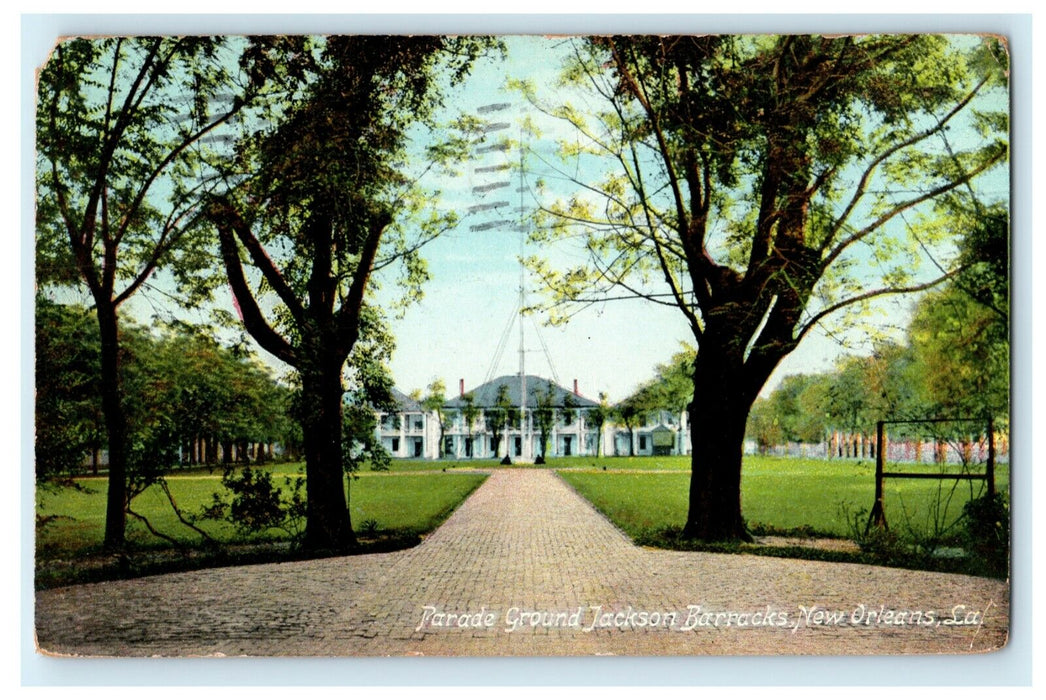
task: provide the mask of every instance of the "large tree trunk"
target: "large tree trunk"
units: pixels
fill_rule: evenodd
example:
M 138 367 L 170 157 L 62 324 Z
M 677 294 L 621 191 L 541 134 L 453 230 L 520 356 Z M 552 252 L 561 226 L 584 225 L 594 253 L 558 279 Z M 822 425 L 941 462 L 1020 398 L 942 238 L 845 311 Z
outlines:
M 302 373 L 303 431 L 307 487 L 307 517 L 304 547 L 309 550 L 329 550 L 344 551 L 351 550 L 356 544 L 345 494 L 342 458 L 342 403 L 341 364 L 329 363 L 333 365 L 314 373 Z
M 694 372 L 695 394 L 689 409 L 692 446 L 692 472 L 689 496 L 689 510 L 683 533 L 685 537 L 709 542 L 742 540 L 752 541 L 742 518 L 741 501 L 741 478 L 743 446 L 747 418 L 755 395 L 746 389 L 745 372 L 741 358 L 709 349 L 707 342 L 699 349 Z
M 120 550 L 124 544 L 126 518 L 127 478 L 127 420 L 123 409 L 120 387 L 120 370 L 117 311 L 110 302 L 96 300 L 97 316 L 99 324 L 101 351 L 101 376 L 102 408 L 106 426 L 109 455 L 108 486 L 105 531 L 103 545 L 107 550 Z
M 685 537 L 709 541 L 752 540 L 745 528 L 741 510 L 741 477 L 744 428 L 747 411 L 738 406 L 711 405 L 704 401 L 696 401 L 690 414 L 694 421 L 692 431 L 692 472 L 689 496 L 689 510 L 684 531 Z

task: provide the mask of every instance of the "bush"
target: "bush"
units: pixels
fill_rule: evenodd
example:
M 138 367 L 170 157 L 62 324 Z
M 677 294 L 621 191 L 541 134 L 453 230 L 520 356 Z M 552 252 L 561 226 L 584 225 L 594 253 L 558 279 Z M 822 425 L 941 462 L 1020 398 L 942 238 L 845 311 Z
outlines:
M 303 494 L 304 478 L 300 476 L 293 480 L 289 477 L 284 477 L 289 495 L 273 483 L 272 474 L 267 471 L 245 467 L 237 473 L 236 469 L 226 468 L 222 478 L 222 484 L 232 499 L 221 493 L 214 493 L 212 504 L 203 511 L 203 518 L 219 520 L 223 519 L 231 522 L 242 536 L 259 535 L 270 529 L 281 530 L 289 535 L 293 544 L 298 544 L 303 536 L 306 506 Z
M 967 550 L 973 557 L 973 564 L 984 567 L 984 574 L 1000 577 L 1007 575 L 1009 566 L 1009 546 L 1010 542 L 1009 525 L 1010 518 L 1009 509 L 1004 497 L 1000 494 L 969 500 L 964 507 L 964 542 Z

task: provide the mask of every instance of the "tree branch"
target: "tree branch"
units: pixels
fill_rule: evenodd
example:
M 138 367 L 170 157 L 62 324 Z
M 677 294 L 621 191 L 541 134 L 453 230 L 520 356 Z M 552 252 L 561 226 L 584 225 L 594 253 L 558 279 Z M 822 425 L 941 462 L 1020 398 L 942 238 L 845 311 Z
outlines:
M 206 216 L 216 226 L 219 236 L 220 249 L 227 276 L 242 317 L 246 329 L 264 349 L 292 367 L 299 368 L 300 361 L 294 347 L 269 325 L 257 304 L 244 275 L 235 239 L 232 232 L 231 207 L 215 202 L 208 207 Z
M 896 153 L 918 143 L 943 130 L 952 119 L 963 110 L 976 95 L 988 79 L 984 79 L 947 114 L 943 117 L 933 126 L 902 141 L 887 149 L 881 154 L 870 162 L 862 174 L 854 193 L 846 207 L 836 220 L 821 246 L 822 251 L 827 247 L 846 223 L 856 206 L 864 196 L 867 185 L 871 177 L 881 164 Z
M 917 197 L 904 201 L 891 210 L 883 214 L 864 228 L 838 243 L 821 262 L 821 269 L 825 270 L 850 246 L 863 239 L 880 228 L 894 217 L 919 204 L 935 198 L 956 188 L 968 182 L 981 173 L 993 166 L 1003 158 L 1004 153 L 1000 152 L 957 179 L 948 182 Z
M 848 306 L 874 298 L 891 295 L 913 293 L 932 288 L 939 284 L 958 275 L 964 268 L 958 268 L 942 275 L 926 283 L 904 287 L 886 287 L 872 290 L 848 299 L 843 300 L 823 309 L 815 315 L 805 324 L 801 328 L 795 339 L 796 343 L 824 318 Z
M 126 232 L 132 220 L 131 213 L 137 211 L 152 185 L 164 170 L 189 147 L 211 131 L 233 118 L 245 105 L 245 101 L 237 98 L 231 109 L 195 133 L 185 138 L 171 150 L 163 160 L 159 162 L 142 183 L 132 203 L 127 209 L 127 214 L 121 223 L 116 238 L 117 243 Z
M 610 48 L 617 68 L 630 93 L 634 95 L 647 114 L 655 135 L 671 188 L 679 222 L 679 228 L 681 232 L 686 231 L 688 220 L 685 203 L 679 185 L 679 179 L 670 156 L 670 151 L 657 114 L 634 77 L 613 39 L 607 39 Z
M 337 331 L 339 348 L 347 355 L 355 344 L 359 333 L 359 322 L 366 288 L 378 250 L 382 234 L 392 219 L 388 213 L 383 212 L 372 222 L 361 250 L 354 277 L 348 293 L 339 310 L 335 320 Z
M 215 544 L 216 540 L 203 530 L 185 518 L 181 510 L 178 506 L 169 487 L 167 480 L 161 477 L 158 481 L 179 521 L 183 524 L 196 532 L 203 537 L 205 541 L 211 544 Z
M 253 264 L 262 274 L 266 281 L 288 309 L 295 321 L 300 324 L 304 318 L 304 309 L 299 298 L 287 282 L 247 224 L 232 205 L 226 200 L 218 200 L 224 209 L 227 225 L 234 232 L 247 252 Z

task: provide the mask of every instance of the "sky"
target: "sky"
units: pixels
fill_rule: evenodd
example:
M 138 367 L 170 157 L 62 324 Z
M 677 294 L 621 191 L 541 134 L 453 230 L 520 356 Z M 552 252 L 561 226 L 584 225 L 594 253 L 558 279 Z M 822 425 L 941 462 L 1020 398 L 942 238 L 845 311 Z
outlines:
M 509 229 L 470 231 L 466 223 L 428 245 L 426 252 L 432 278 L 424 290 L 424 298 L 392 323 L 398 346 L 392 364 L 393 375 L 401 390 L 424 389 L 433 379 L 440 378 L 454 392 L 463 378 L 466 390 L 491 377 L 520 371 L 518 319 L 502 355 L 495 355 L 503 332 L 518 304 L 520 235 Z M 656 364 L 667 362 L 685 344 L 695 341 L 680 310 L 640 300 L 601 303 L 577 313 L 563 326 L 548 327 L 543 314 L 524 320 L 525 370 L 570 386 L 577 379 L 581 393 L 594 399 L 604 391 L 613 402 L 622 399 L 654 375 Z M 511 104 L 489 118 L 500 123 L 529 117 L 537 123 L 541 133 L 537 143 L 528 138 L 527 148 L 548 154 L 557 138 L 571 138 L 570 130 L 550 121 L 517 94 L 501 89 L 506 76 L 527 77 L 550 99 L 569 99 L 569 95 L 555 84 L 561 58 L 571 47 L 563 38 L 513 37 L 506 40 L 509 51 L 507 61 L 482 61 L 476 66 L 465 89 L 448 102 L 465 113 L 493 104 Z M 830 371 L 840 353 L 852 351 L 818 327 L 784 360 L 764 389 L 765 396 L 788 374 Z M 439 184 L 448 193 L 447 205 L 464 211 L 470 204 L 508 200 L 532 208 L 537 205 L 526 193 L 516 202 L 518 183 L 482 196 L 471 195 L 471 187 L 510 177 L 470 173 L 503 161 L 484 155 L 460 177 Z M 894 297 L 879 304 L 881 325 L 896 339 L 904 327 L 914 299 Z M 567 246 L 537 250 L 531 245 L 525 249 L 527 255 L 543 254 L 561 267 L 578 257 Z M 528 181 L 550 174 L 534 158 L 528 157 Z M 527 302 L 546 300 L 534 280 L 527 274 Z
M 519 331 L 520 233 L 507 227 L 473 231 L 469 226 L 500 220 L 498 216 L 483 217 L 483 212 L 427 246 L 426 253 L 432 279 L 425 286 L 423 299 L 392 324 L 398 347 L 391 366 L 398 386 L 406 391 L 426 387 L 434 378 L 442 378 L 450 391 L 456 391 L 463 378 L 467 390 L 488 378 L 519 372 Z M 570 388 L 577 379 L 581 393 L 595 399 L 603 391 L 613 400 L 619 400 L 652 375 L 656 363 L 667 361 L 689 335 L 684 319 L 676 310 L 658 308 L 639 302 L 610 302 L 576 315 L 565 326 L 549 327 L 543 314 L 524 318 L 524 368 L 527 373 L 558 380 Z M 475 113 L 486 105 L 511 104 L 507 109 L 489 113 L 492 122 L 513 124 L 506 132 L 514 140 L 519 138 L 515 124 L 525 117 L 540 121 L 542 116 L 519 95 L 502 89 L 506 76 L 525 76 L 541 87 L 553 85 L 559 70 L 559 56 L 568 48 L 561 39 L 507 38 L 508 59 L 482 61 L 476 66 L 464 91 L 451 102 L 455 109 Z M 509 210 L 536 206 L 528 194 L 518 194 L 519 182 L 515 174 L 473 172 L 478 169 L 496 167 L 519 157 L 515 148 L 509 154 L 489 153 L 478 157 L 474 167 L 466 166 L 457 181 L 439 183 L 449 193 L 447 206 L 466 211 L 476 204 L 510 201 Z M 527 148 L 548 150 L 555 136 L 554 125 L 543 122 L 541 144 L 527 139 Z M 543 301 L 536 283 L 527 275 L 527 305 Z M 482 196 L 472 194 L 472 188 L 509 180 L 511 184 Z M 509 323 L 513 324 L 503 353 L 496 355 L 499 343 Z M 549 252 L 561 261 L 567 251 L 538 251 L 527 245 L 526 255 Z M 529 172 L 528 181 L 542 173 Z
M 430 280 L 425 284 L 423 297 L 390 322 L 397 346 L 390 365 L 395 384 L 404 392 L 425 388 L 435 379 L 441 379 L 452 393 L 463 379 L 467 390 L 490 377 L 518 373 L 520 365 L 518 308 L 520 276 L 520 234 L 506 227 L 475 231 L 468 226 L 486 221 L 480 213 L 424 247 L 423 255 L 429 263 Z M 612 402 L 618 402 L 654 375 L 655 367 L 694 340 L 680 311 L 640 300 L 599 303 L 575 314 L 566 325 L 550 327 L 540 313 L 523 320 L 524 370 L 571 387 L 576 379 L 582 394 L 594 399 L 604 392 Z M 562 126 L 546 120 L 519 95 L 503 88 L 507 76 L 527 78 L 552 99 L 568 96 L 554 86 L 562 56 L 571 48 L 564 37 L 510 36 L 505 39 L 509 52 L 506 60 L 482 59 L 474 68 L 465 86 L 449 94 L 444 118 L 479 112 L 484 105 L 509 104 L 508 108 L 491 115 L 491 119 L 512 124 L 510 135 L 521 118 L 536 120 L 542 136 L 527 139 L 527 148 L 548 154 L 556 138 L 571 136 Z M 517 181 L 482 198 L 471 188 L 513 176 L 475 170 L 517 158 L 515 149 L 506 156 L 491 153 L 464 167 L 460 176 L 429 182 L 445 192 L 435 206 L 461 212 L 478 203 L 507 200 L 533 208 L 528 195 L 517 194 Z M 820 329 L 815 329 L 778 369 L 763 391 L 766 395 L 787 374 L 830 370 L 844 348 Z M 142 290 L 127 307 L 143 321 L 170 308 L 162 294 Z M 902 327 L 913 300 L 892 298 L 884 307 L 883 322 L 896 328 Z M 545 254 L 562 266 L 577 252 L 565 247 L 537 250 L 528 245 L 524 254 Z M 528 274 L 525 285 L 528 304 L 539 303 L 546 299 Z M 228 292 L 218 291 L 217 305 L 232 310 Z M 530 180 L 548 174 L 536 163 L 526 177 Z M 396 289 L 387 282 L 379 299 L 387 302 Z M 499 343 L 509 324 L 513 324 L 503 352 L 498 356 Z

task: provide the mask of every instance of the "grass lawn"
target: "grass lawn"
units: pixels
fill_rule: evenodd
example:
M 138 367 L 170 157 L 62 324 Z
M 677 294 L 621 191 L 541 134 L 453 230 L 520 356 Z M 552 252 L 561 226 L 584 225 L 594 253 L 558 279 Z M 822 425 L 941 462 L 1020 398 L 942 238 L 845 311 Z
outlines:
M 103 534 L 107 479 L 101 477 L 79 479 L 81 489 L 37 490 L 37 515 L 50 520 L 36 531 L 37 586 L 48 586 L 185 568 L 249 562 L 234 549 L 254 544 L 268 548 L 258 560 L 276 560 L 287 557 L 287 534 L 274 532 L 246 540 L 228 523 L 201 519 L 195 524 L 226 546 L 218 556 L 202 545 L 202 538 L 179 521 L 161 490 L 154 486 L 134 500 L 131 509 L 146 516 L 155 529 L 181 541 L 180 550 L 149 532 L 138 519 L 128 516 L 127 539 L 133 562 L 130 569 L 109 557 L 100 569 L 96 566 Z M 796 531 L 839 537 L 852 537 L 852 528 L 846 519 L 872 507 L 874 492 L 874 462 L 746 456 L 742 476 L 742 511 L 751 530 L 766 534 Z M 387 472 L 362 471 L 349 487 L 352 521 L 365 546 L 389 549 L 416 544 L 418 536 L 436 528 L 486 477 L 474 471 L 502 469 L 493 458 L 455 461 L 395 460 Z M 573 457 L 549 459 L 545 468 L 556 469 L 563 478 L 631 537 L 659 546 L 680 547 L 667 532 L 682 525 L 686 517 L 690 462 L 688 457 Z M 945 501 L 955 481 L 887 479 L 884 508 L 893 533 L 907 534 L 909 527 L 925 535 L 933 527 L 935 504 Z M 198 514 L 221 486 L 221 468 L 178 471 L 168 477 L 171 493 L 184 514 Z M 959 482 L 941 522 L 952 522 L 969 496 L 970 482 Z M 297 477 L 301 464 L 273 465 L 274 482 L 283 486 L 284 476 Z M 998 491 L 1008 493 L 1008 466 L 1000 465 L 995 473 Z M 140 562 L 154 556 L 164 559 L 157 564 Z M 975 489 L 983 489 L 983 482 L 972 482 Z
M 803 529 L 845 538 L 851 534 L 843 506 L 853 515 L 860 509 L 871 509 L 874 497 L 874 461 L 823 460 L 746 456 L 742 473 L 742 512 L 751 529 L 779 531 Z M 611 458 L 599 461 L 589 468 L 579 470 L 561 469 L 562 477 L 633 538 L 647 531 L 682 525 L 686 518 L 689 482 L 689 465 L 678 467 L 674 461 L 688 458 Z M 891 529 L 903 533 L 909 526 L 924 534 L 934 521 L 931 509 L 938 500 L 938 488 L 942 488 L 944 500 L 955 481 L 887 479 L 885 483 L 885 513 Z M 969 494 L 969 482 L 960 482 L 943 519 L 950 523 L 960 514 Z M 996 472 L 997 489 L 1004 494 L 1008 488 L 1008 469 L 1001 465 Z M 656 469 L 671 469 L 680 473 L 642 473 Z M 983 488 L 983 482 L 972 482 L 975 489 Z
M 536 468 L 578 470 L 589 470 L 606 468 L 620 471 L 625 470 L 656 471 L 683 471 L 690 473 L 690 460 L 689 456 L 641 457 L 593 457 L 589 456 L 549 457 L 544 465 L 519 462 L 506 467 L 500 464 L 500 459 L 487 456 L 470 459 L 419 460 L 413 459 L 393 459 L 388 473 L 396 473 L 422 471 L 438 471 L 457 472 L 475 470 L 493 470 L 501 468 Z M 366 466 L 361 474 L 369 473 Z
M 351 484 L 350 508 L 354 526 L 358 529 L 365 523 L 374 530 L 424 533 L 433 529 L 486 478 L 479 474 L 410 473 L 404 474 L 365 472 Z M 37 497 L 37 515 L 57 517 L 36 532 L 37 559 L 72 557 L 93 552 L 99 548 L 104 532 L 104 517 L 107 480 L 103 477 L 78 480 L 84 490 L 63 489 L 59 492 L 39 491 Z M 162 491 L 154 486 L 132 501 L 132 510 L 145 515 L 157 530 L 189 544 L 198 544 L 202 538 L 178 520 Z M 211 501 L 213 492 L 221 488 L 219 469 L 212 474 L 202 471 L 168 476 L 168 482 L 176 503 L 186 513 L 197 513 Z M 141 522 L 129 515 L 126 539 L 135 549 L 165 547 L 170 544 L 150 534 Z M 241 540 L 229 523 L 204 520 L 196 524 L 213 537 L 225 543 L 236 543 Z M 275 473 L 297 476 L 300 465 L 281 465 Z M 282 476 L 276 476 L 274 482 L 283 486 Z M 270 539 L 279 535 L 270 532 Z

